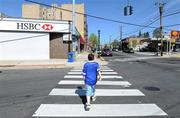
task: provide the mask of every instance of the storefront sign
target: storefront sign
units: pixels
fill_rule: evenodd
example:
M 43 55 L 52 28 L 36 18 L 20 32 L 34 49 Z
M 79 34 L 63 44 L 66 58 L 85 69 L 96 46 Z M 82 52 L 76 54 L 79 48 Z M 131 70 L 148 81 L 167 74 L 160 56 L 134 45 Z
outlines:
M 72 39 L 71 36 L 72 38 L 71 34 L 63 34 L 63 41 L 72 41 Z
M 69 33 L 70 31 L 70 25 L 68 21 L 57 21 L 59 22 L 52 21 L 36 20 L 32 20 L 30 21 L 26 19 L 4 19 L 0 20 L 0 27 L 1 25 L 0 30 L 3 31 L 29 31 L 46 32 L 58 32 Z

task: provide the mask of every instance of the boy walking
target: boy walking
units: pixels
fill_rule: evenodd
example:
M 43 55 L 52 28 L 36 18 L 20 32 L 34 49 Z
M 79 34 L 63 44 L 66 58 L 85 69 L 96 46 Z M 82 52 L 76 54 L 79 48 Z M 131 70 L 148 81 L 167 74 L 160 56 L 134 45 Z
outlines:
M 89 54 L 88 57 L 88 62 L 85 63 L 83 69 L 83 73 L 85 84 L 86 93 L 86 97 L 87 103 L 85 105 L 85 110 L 88 111 L 90 110 L 90 104 L 91 98 L 94 102 L 96 98 L 95 93 L 95 86 L 97 82 L 98 74 L 99 76 L 99 80 L 103 79 L 101 78 L 100 67 L 98 63 L 96 62 L 94 62 L 94 56 L 93 54 Z

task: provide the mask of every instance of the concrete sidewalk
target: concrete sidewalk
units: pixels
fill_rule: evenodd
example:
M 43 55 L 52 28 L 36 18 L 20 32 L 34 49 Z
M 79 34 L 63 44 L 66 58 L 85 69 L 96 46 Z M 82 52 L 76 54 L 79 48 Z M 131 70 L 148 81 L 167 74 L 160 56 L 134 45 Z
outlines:
M 167 57 L 171 58 L 170 57 L 180 58 L 180 52 L 173 52 L 170 54 L 165 53 L 167 52 L 163 52 L 163 54 L 162 58 L 165 57 L 169 58 Z M 136 54 L 148 56 L 156 56 L 156 53 L 152 52 L 135 52 Z M 158 56 L 161 57 L 159 52 Z
M 87 61 L 88 61 L 87 57 L 89 53 L 85 52 L 79 54 L 77 54 L 75 58 L 74 62 L 68 62 L 68 60 L 66 59 L 59 59 L 43 60 L 29 60 L 13 61 L 15 60 L 0 61 L 0 70 L 11 69 L 30 69 L 51 68 L 82 68 L 83 64 Z M 103 58 L 95 58 L 95 61 L 99 63 L 101 65 L 105 65 L 109 63 L 105 61 L 104 62 Z

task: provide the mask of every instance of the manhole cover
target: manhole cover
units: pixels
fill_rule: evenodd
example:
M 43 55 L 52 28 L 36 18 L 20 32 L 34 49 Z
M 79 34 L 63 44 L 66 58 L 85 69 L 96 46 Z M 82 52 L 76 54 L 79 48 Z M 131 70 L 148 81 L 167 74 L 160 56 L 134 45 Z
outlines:
M 33 95 L 25 95 L 26 98 L 28 98 L 32 96 Z
M 151 91 L 160 91 L 160 88 L 157 87 L 147 86 L 143 88 L 146 90 Z

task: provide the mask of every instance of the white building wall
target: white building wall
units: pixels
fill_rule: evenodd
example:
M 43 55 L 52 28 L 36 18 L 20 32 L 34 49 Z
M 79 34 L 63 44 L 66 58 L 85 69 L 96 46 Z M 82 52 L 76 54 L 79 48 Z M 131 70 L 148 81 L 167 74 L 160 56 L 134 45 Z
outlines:
M 30 32 L 26 33 L 27 32 L 0 32 L 0 60 L 37 60 L 50 59 L 49 48 L 49 33 L 34 33 Z

